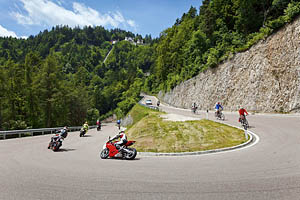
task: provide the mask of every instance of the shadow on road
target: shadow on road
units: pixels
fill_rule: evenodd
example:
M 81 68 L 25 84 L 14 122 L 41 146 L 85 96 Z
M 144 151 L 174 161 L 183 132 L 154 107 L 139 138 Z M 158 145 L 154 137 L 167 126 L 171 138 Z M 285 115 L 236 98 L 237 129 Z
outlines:
M 77 149 L 71 149 L 67 148 L 69 149 L 65 148 L 66 149 L 63 148 L 61 149 L 60 149 L 57 151 L 55 152 L 62 152 L 75 151 Z
M 132 160 L 126 160 L 125 158 L 119 157 L 111 157 L 113 158 L 108 158 L 108 160 L 116 160 L 129 161 L 133 161 L 140 160 L 140 158 L 136 158 Z
M 84 137 L 94 137 L 91 135 L 83 135 L 85 136 L 81 136 Z

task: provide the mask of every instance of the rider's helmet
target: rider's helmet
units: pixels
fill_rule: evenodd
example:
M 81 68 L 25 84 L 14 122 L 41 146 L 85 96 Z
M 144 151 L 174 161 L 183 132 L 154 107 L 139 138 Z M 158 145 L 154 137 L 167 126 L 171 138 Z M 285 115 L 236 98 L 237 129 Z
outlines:
M 67 130 L 68 130 L 68 127 L 66 126 L 62 129 Z

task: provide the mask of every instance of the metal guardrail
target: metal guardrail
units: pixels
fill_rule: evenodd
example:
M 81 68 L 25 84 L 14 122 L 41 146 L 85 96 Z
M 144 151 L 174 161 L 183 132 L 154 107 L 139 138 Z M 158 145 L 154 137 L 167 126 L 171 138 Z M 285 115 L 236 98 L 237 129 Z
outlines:
M 4 139 L 8 138 L 5 136 L 10 135 L 18 135 L 19 138 L 23 136 L 21 135 L 25 135 L 29 134 L 30 136 L 34 136 L 34 133 L 41 133 L 38 135 L 50 134 L 54 133 L 59 130 L 63 128 L 64 127 L 57 127 L 55 128 L 50 128 L 32 129 L 16 130 L 4 131 L 0 131 L 0 138 Z M 69 131 L 69 132 L 76 131 L 80 130 L 82 126 L 76 126 L 74 127 L 68 127 Z M 98 126 L 94 125 L 93 126 L 89 126 L 89 129 L 95 128 Z

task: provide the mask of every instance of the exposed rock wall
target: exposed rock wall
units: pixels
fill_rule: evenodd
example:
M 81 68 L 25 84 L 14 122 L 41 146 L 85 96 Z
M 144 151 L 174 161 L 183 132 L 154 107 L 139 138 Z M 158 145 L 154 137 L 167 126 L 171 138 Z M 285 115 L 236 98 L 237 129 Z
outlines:
M 236 54 L 233 58 L 225 62 L 214 69 L 210 69 L 189 80 L 188 80 L 177 86 L 171 91 L 165 94 L 160 92 L 159 97 L 165 102 L 178 107 L 190 108 L 193 102 L 197 103 L 201 109 L 214 109 L 215 102 L 219 101 L 225 106 L 225 110 L 237 110 L 238 106 L 242 106 L 249 110 L 261 112 L 288 112 L 293 111 L 300 112 L 300 17 L 290 24 L 289 24 L 265 40 L 261 41 L 245 52 Z

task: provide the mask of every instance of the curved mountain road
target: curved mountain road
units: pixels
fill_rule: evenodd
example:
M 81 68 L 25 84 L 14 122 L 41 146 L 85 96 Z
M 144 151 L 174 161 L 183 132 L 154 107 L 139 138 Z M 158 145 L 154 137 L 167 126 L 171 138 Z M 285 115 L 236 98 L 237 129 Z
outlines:
M 130 161 L 118 159 L 112 159 L 100 160 L 99 152 L 109 135 L 113 136 L 118 130 L 114 124 L 105 124 L 99 133 L 94 128 L 87 133 L 88 137 L 80 138 L 78 132 L 71 132 L 64 142 L 60 152 L 53 152 L 46 148 L 51 135 L 38 136 L 16 139 L 4 140 L 0 141 L 0 199 L 6 200 L 25 199 L 31 200 L 40 199 L 110 199 L 114 198 L 123 199 L 211 199 L 215 200 L 252 199 L 300 199 L 300 115 L 257 115 L 248 116 L 252 131 L 260 136 L 260 141 L 252 147 L 233 151 L 195 156 L 163 157 L 149 157 L 137 156 L 136 160 Z M 161 109 L 166 112 L 202 118 L 207 117 L 204 112 L 194 116 L 190 111 L 161 105 Z M 236 113 L 225 113 L 227 123 L 239 126 Z M 209 113 L 209 118 L 213 119 L 213 114 Z

